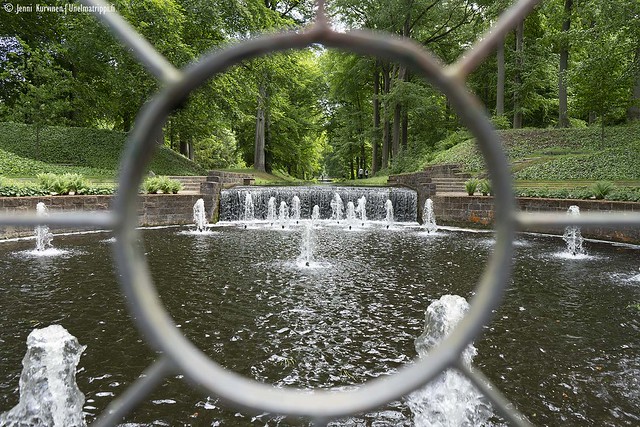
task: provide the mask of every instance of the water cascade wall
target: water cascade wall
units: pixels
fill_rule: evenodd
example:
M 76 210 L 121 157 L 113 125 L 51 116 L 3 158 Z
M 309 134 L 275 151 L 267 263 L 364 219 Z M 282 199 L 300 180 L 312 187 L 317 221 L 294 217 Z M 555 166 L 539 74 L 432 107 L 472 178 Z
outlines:
M 220 213 L 219 220 L 224 221 L 235 221 L 243 219 L 246 197 L 249 193 L 253 202 L 255 219 L 264 221 L 267 217 L 268 202 L 271 197 L 275 198 L 276 206 L 280 206 L 283 201 L 290 207 L 294 196 L 298 197 L 300 201 L 300 218 L 305 219 L 310 219 L 314 205 L 319 205 L 321 219 L 329 219 L 332 214 L 331 201 L 337 192 L 346 207 L 350 201 L 358 206 L 358 199 L 366 196 L 366 218 L 370 220 L 385 220 L 386 216 L 385 204 L 388 199 L 392 201 L 395 221 L 404 222 L 417 222 L 417 193 L 411 189 L 387 187 L 368 187 L 292 186 L 290 187 L 236 187 L 226 190 L 222 190 L 220 198 Z

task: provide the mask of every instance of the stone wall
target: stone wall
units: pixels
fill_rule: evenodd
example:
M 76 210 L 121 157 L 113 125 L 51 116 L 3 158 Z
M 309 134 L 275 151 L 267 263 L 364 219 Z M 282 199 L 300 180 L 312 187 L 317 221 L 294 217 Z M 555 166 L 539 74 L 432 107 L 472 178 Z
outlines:
M 488 228 L 492 227 L 494 218 L 493 205 L 493 197 L 475 196 L 453 196 L 437 195 L 432 197 L 436 218 L 439 224 L 484 227 Z M 527 212 L 566 212 L 571 204 L 579 207 L 581 212 L 595 211 L 640 212 L 640 203 L 586 200 L 547 199 L 534 198 L 517 198 L 518 205 L 521 210 Z M 640 244 L 640 227 L 583 227 L 581 231 L 585 237 L 631 243 Z M 562 234 L 565 227 L 553 226 L 538 226 L 523 231 L 529 231 L 556 234 Z
M 203 198 L 205 202 L 205 207 L 210 219 L 217 219 L 219 202 L 219 192 L 214 192 L 210 194 L 140 195 L 139 200 L 138 213 L 140 225 L 151 226 L 181 224 L 193 224 L 193 206 L 199 198 Z M 90 211 L 102 211 L 109 210 L 114 196 L 49 196 L 45 197 L 0 197 L 0 212 L 5 213 L 35 212 L 37 203 L 42 201 L 51 212 Z M 0 239 L 18 237 L 30 236 L 34 233 L 32 228 L 26 227 L 2 226 L 0 230 Z M 52 228 L 52 232 L 56 233 L 63 232 L 79 231 L 78 228 L 68 229 Z

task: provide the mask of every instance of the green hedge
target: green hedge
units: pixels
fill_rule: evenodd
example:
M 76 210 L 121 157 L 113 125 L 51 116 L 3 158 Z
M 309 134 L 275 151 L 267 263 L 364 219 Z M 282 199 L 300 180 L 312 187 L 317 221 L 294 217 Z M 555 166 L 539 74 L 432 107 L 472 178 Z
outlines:
M 126 137 L 126 133 L 115 131 L 98 129 L 51 126 L 42 127 L 39 131 L 39 138 L 36 137 L 37 131 L 36 126 L 16 123 L 0 123 L 0 150 L 14 154 L 12 163 L 9 156 L 0 154 L 0 175 L 27 176 L 33 175 L 33 170 L 40 169 L 41 164 L 49 164 L 56 169 L 37 170 L 56 172 L 75 170 L 79 167 L 87 168 L 85 175 L 108 176 L 116 176 Z M 170 175 L 205 175 L 205 170 L 167 147 L 162 146 L 155 154 L 149 167 L 155 174 Z M 19 158 L 25 159 L 20 166 Z M 41 163 L 30 163 L 37 160 Z

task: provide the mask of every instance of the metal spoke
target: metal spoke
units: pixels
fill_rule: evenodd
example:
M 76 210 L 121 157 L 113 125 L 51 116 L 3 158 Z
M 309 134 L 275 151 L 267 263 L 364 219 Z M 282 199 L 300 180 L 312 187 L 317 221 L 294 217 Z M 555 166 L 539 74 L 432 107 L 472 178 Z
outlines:
M 513 404 L 509 402 L 487 378 L 477 369 L 472 370 L 461 360 L 459 360 L 455 367 L 470 380 L 476 388 L 481 391 L 483 395 L 487 397 L 499 414 L 512 425 L 523 427 L 531 427 L 532 425 L 526 418 L 516 410 Z
M 578 226 L 600 225 L 601 226 L 627 226 L 640 225 L 640 212 L 631 212 L 627 213 L 615 212 L 584 212 L 579 215 L 569 215 L 557 212 L 518 212 L 516 215 L 516 222 L 522 227 L 539 225 Z
M 102 13 L 97 12 L 93 14 L 118 37 L 124 44 L 130 48 L 144 66 L 161 81 L 167 84 L 180 80 L 181 72 L 176 68 L 161 54 L 124 19 L 117 13 L 110 12 Z M 86 5 L 102 11 L 109 10 L 110 4 L 102 0 L 79 0 Z
M 104 427 L 113 426 L 122 421 L 125 415 L 133 409 L 144 399 L 171 373 L 173 365 L 168 357 L 163 356 L 147 369 L 143 373 L 125 392 L 125 393 L 111 402 L 99 418 L 95 422 L 90 425 L 93 427 Z
M 32 213 L 5 215 L 0 216 L 0 225 L 30 226 L 49 225 L 47 226 L 99 227 L 107 229 L 111 229 L 116 228 L 117 222 L 117 217 L 113 212 L 96 211 L 92 212 L 75 212 L 53 213 L 43 216 Z
M 523 20 L 541 0 L 521 0 L 505 11 L 499 18 L 497 23 L 486 32 L 484 37 L 480 38 L 459 60 L 445 69 L 446 74 L 459 79 L 463 80 L 476 68 L 495 50 L 497 45 L 503 42 L 505 35 L 517 25 L 519 21 Z

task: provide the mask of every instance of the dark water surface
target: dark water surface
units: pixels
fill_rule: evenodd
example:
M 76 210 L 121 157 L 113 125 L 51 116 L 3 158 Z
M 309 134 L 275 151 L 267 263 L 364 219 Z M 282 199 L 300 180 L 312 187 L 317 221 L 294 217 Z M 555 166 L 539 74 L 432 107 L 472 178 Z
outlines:
M 444 294 L 457 294 L 469 299 L 492 247 L 491 234 L 448 230 L 433 236 L 407 226 L 388 231 L 381 226 L 349 231 L 333 226 L 316 230 L 316 261 L 309 269 L 296 262 L 303 230 L 247 229 L 228 225 L 203 236 L 187 235 L 182 228 L 152 229 L 142 231 L 147 257 L 163 302 L 184 332 L 201 349 L 229 369 L 266 383 L 303 388 L 347 387 L 391 372 L 415 358 L 414 340 L 422 331 L 426 306 Z M 562 239 L 521 234 L 518 238 L 513 284 L 484 335 L 475 343 L 479 353 L 474 362 L 536 425 L 640 425 L 640 290 L 640 249 L 587 241 L 588 258 L 575 260 L 562 255 Z M 106 233 L 55 237 L 54 245 L 69 252 L 56 257 L 38 258 L 23 252 L 34 247 L 33 241 L 0 242 L 0 411 L 8 410 L 19 401 L 17 389 L 27 334 L 34 328 L 60 323 L 88 347 L 80 361 L 77 382 L 85 397 L 88 422 L 146 368 L 155 356 L 137 332 L 124 305 L 111 261 L 111 246 Z M 182 381 L 179 375 L 166 381 L 149 399 L 127 418 L 127 422 L 177 426 L 307 425 L 304 421 L 243 413 L 221 407 L 221 403 Z M 339 422 L 335 425 L 382 426 L 411 426 L 411 412 L 401 400 L 375 412 Z

